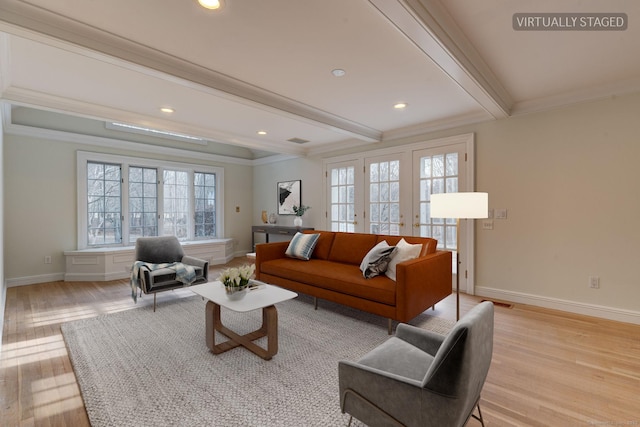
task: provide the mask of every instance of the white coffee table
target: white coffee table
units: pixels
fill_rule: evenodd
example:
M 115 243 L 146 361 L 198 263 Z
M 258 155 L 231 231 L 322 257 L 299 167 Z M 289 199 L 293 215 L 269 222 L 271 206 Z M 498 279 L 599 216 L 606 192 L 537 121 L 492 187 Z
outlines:
M 270 360 L 278 351 L 277 312 L 275 304 L 297 297 L 297 293 L 281 288 L 266 284 L 254 290 L 248 290 L 245 297 L 236 301 L 232 301 L 227 298 L 224 287 L 220 281 L 216 281 L 189 287 L 190 290 L 208 300 L 205 309 L 206 335 L 206 342 L 209 349 L 216 355 L 240 346 L 244 347 L 266 360 Z M 221 306 L 237 312 L 245 312 L 262 309 L 262 324 L 260 328 L 250 333 L 243 335 L 239 335 L 223 325 L 221 321 Z M 229 338 L 229 340 L 218 344 L 215 343 L 215 331 L 218 331 Z M 267 349 L 263 349 L 252 341 L 267 336 Z

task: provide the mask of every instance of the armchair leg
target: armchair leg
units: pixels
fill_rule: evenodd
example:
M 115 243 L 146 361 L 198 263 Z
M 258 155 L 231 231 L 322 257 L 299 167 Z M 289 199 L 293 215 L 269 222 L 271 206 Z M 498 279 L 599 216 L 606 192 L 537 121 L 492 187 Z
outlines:
M 481 422 L 482 427 L 484 427 L 484 424 L 482 414 L 480 408 L 479 401 L 477 404 L 478 416 L 477 416 L 474 414 L 472 414 L 472 417 L 477 420 Z
M 156 299 L 157 293 L 154 293 L 153 311 L 154 313 L 156 310 Z
M 352 422 L 353 416 L 350 416 L 350 417 L 347 427 L 350 427 Z

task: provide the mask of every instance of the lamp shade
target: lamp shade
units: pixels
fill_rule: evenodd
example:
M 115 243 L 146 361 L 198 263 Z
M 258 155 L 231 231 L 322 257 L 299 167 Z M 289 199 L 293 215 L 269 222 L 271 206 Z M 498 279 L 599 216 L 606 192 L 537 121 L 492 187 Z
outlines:
M 488 218 L 488 193 L 480 192 L 461 192 L 457 193 L 444 193 L 431 195 L 431 218 L 452 218 L 461 219 L 484 218 Z

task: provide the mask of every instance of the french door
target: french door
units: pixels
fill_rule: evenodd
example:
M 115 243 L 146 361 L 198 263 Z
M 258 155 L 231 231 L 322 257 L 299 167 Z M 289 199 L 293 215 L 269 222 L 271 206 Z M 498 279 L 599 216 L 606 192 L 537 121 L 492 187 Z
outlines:
M 460 246 L 464 254 L 473 254 L 465 249 L 468 245 L 468 228 L 474 224 L 469 225 L 466 220 L 460 221 L 460 230 L 456 225 L 456 219 L 432 218 L 430 214 L 430 199 L 432 194 L 471 191 L 468 187 L 467 172 L 467 149 L 466 144 L 457 144 L 413 151 L 413 195 L 412 199 L 413 203 L 412 215 L 413 223 L 413 234 L 422 237 L 431 237 L 438 240 L 438 249 L 447 250 L 453 252 L 452 271 L 455 276 L 458 259 L 458 233 L 460 233 Z M 472 265 L 471 261 L 461 257 L 460 274 L 460 286 L 461 290 L 467 290 L 467 284 L 465 280 Z
M 462 254 L 460 268 L 460 289 L 473 294 L 474 265 L 473 260 L 474 220 L 461 220 L 459 230 L 454 219 L 430 218 L 430 195 L 436 193 L 474 191 L 473 174 L 474 142 L 473 133 L 406 146 L 401 153 L 397 148 L 383 149 L 331 159 L 325 160 L 327 229 L 334 231 L 359 232 L 392 235 L 409 235 L 434 238 L 438 240 L 438 249 L 453 251 L 452 271 L 455 275 L 458 250 Z
M 363 181 L 363 160 L 354 160 L 328 164 L 325 174 L 327 181 L 328 195 L 327 193 L 328 209 L 326 213 L 330 231 L 357 232 L 364 232 L 364 224 L 361 217 L 364 210 L 363 193 L 360 189 L 364 186 Z
M 406 167 L 405 153 L 398 153 L 389 155 L 365 158 L 365 197 L 366 201 L 365 224 L 365 231 L 372 234 L 393 235 L 402 235 L 407 233 L 409 229 L 406 219 L 409 207 L 408 202 L 410 195 L 407 186 L 403 184 L 410 176 Z

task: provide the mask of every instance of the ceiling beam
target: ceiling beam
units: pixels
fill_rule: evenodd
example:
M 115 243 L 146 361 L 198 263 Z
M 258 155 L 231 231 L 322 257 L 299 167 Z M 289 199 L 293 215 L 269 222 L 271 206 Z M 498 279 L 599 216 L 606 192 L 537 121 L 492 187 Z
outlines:
M 287 117 L 308 122 L 314 125 L 368 142 L 380 142 L 383 136 L 381 131 L 266 90 L 226 75 L 113 34 L 71 19 L 19 0 L 0 0 L 0 20 L 10 24 L 6 31 L 19 35 L 25 35 L 20 31 L 12 31 L 12 26 L 27 30 L 76 45 L 214 89 L 225 95 L 230 95 L 237 98 L 239 102 L 249 102 L 256 106 Z
M 481 105 L 495 119 L 509 117 L 513 102 L 505 89 L 438 0 L 369 0 L 369 2 L 418 48 L 446 74 Z

